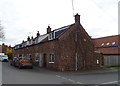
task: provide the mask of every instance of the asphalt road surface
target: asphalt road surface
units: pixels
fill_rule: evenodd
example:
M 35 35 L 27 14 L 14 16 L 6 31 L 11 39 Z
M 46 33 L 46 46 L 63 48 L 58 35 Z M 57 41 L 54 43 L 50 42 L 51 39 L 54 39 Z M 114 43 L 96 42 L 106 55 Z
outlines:
M 34 69 L 19 69 L 10 65 L 9 62 L 3 62 L 2 65 L 2 84 L 118 84 L 118 72 L 106 73 L 91 74 L 87 74 L 71 73 L 70 71 L 70 73 L 54 71 L 47 70 L 42 68 L 40 69 L 32 68 Z
M 2 63 L 0 61 L 0 86 L 2 85 Z

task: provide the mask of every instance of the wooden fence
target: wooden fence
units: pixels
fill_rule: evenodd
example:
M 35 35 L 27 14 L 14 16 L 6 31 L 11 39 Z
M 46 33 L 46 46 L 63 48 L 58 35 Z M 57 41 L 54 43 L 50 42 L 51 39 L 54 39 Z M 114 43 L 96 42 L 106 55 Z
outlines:
M 105 55 L 103 56 L 104 60 L 104 66 L 119 65 L 120 65 L 120 55 L 118 56 L 119 55 L 113 56 L 114 55 L 111 56 L 107 55 L 109 56 Z

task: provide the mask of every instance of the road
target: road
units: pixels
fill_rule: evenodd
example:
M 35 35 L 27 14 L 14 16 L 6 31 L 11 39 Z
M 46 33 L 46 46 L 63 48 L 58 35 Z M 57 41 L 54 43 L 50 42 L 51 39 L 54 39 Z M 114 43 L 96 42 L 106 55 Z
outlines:
M 19 69 L 15 67 L 11 66 L 10 66 L 9 62 L 3 62 L 2 65 L 2 84 L 118 84 L 118 74 L 117 72 L 107 73 L 91 74 L 84 74 L 74 73 L 70 73 L 54 71 L 47 70 L 42 68 L 40 69 L 32 68 L 34 69 Z
M 2 85 L 2 63 L 0 61 L 0 86 Z

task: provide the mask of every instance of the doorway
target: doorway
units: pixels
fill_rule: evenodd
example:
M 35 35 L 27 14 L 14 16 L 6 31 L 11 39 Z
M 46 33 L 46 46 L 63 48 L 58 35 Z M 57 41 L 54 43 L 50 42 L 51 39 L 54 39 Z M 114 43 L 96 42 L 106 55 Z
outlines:
M 39 66 L 42 67 L 46 67 L 46 54 L 44 54 L 40 53 L 39 56 Z
M 46 54 L 43 54 L 43 67 L 46 67 L 47 63 L 46 65 Z

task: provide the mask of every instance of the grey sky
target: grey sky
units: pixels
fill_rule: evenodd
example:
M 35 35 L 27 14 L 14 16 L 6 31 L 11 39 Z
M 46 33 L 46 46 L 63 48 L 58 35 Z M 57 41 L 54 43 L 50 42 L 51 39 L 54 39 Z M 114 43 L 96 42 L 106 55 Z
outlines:
M 26 40 L 28 36 L 29 36 L 33 35 L 35 38 L 37 31 L 39 31 L 41 35 L 46 33 L 46 29 L 49 24 L 52 29 L 52 30 L 56 29 L 60 27 L 68 25 L 74 23 L 74 20 L 72 6 L 72 0 L 0 0 L 0 19 L 2 22 L 3 27 L 4 25 L 5 30 L 6 38 L 4 41 L 4 42 L 9 45 L 10 43 L 12 46 L 21 42 L 23 41 L 21 40 Z M 81 16 L 81 23 L 90 36 L 91 36 L 94 38 L 108 36 L 113 35 L 117 35 L 118 33 L 118 1 L 120 0 L 73 0 L 74 2 L 74 14 L 79 13 Z

